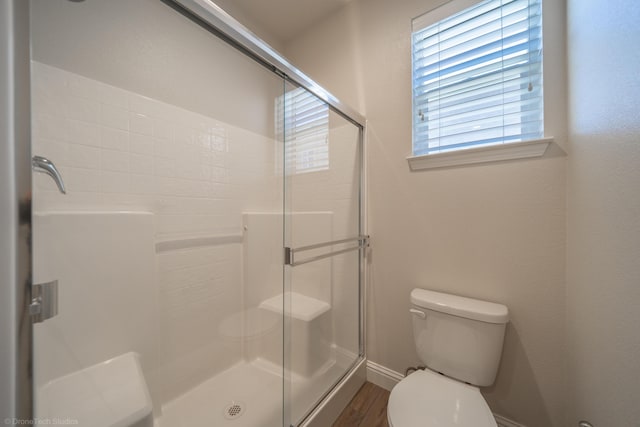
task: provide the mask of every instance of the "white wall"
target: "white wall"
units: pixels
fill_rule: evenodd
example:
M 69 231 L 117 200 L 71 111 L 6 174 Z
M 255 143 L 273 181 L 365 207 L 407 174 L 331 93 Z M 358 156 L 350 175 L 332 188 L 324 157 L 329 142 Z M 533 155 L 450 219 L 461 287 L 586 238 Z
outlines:
M 505 303 L 511 311 L 511 322 L 508 327 L 502 364 L 495 386 L 483 391 L 493 411 L 529 426 L 564 426 L 565 220 L 565 158 L 552 158 L 410 173 L 405 157 L 411 153 L 410 19 L 432 8 L 437 2 L 363 0 L 352 2 L 340 12 L 315 26 L 286 46 L 285 53 L 301 69 L 341 99 L 359 109 L 368 118 L 369 230 L 372 237 L 371 281 L 368 290 L 367 349 L 370 360 L 399 372 L 419 363 L 414 347 L 409 314 L 409 293 L 413 287 L 422 287 Z M 564 2 L 547 0 L 545 4 L 545 103 L 546 133 L 565 145 L 564 46 Z
M 567 425 L 575 426 L 580 419 L 587 419 L 595 426 L 640 426 L 640 334 L 638 330 L 640 318 L 640 187 L 640 52 L 637 45 L 640 38 L 640 6 L 636 1 L 570 0 L 568 6 L 570 149 L 568 173 L 568 241 L 567 262 L 568 372 L 569 419 Z
M 279 38 L 272 34 L 262 25 L 257 21 L 261 18 L 253 13 L 248 13 L 239 6 L 235 0 L 218 0 L 214 2 L 226 12 L 257 36 L 268 44 L 274 49 L 280 52 L 284 51 L 282 42 Z
M 31 9 L 32 57 L 38 61 L 196 112 L 260 133 L 273 134 L 273 99 L 282 92 L 282 84 L 275 84 L 279 79 L 268 71 L 257 66 L 255 62 L 237 51 L 160 0 L 87 0 L 80 2 L 64 0 L 33 0 Z M 267 91 L 271 96 L 258 97 L 254 94 Z

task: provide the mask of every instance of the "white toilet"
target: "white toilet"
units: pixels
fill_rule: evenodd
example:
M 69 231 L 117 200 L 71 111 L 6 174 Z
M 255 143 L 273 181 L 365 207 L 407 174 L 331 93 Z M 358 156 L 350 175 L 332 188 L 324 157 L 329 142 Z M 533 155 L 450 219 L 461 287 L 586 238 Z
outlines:
M 480 392 L 478 386 L 489 386 L 494 382 L 501 356 L 505 328 L 508 321 L 508 309 L 504 305 L 415 288 L 411 293 L 411 310 L 415 343 L 419 357 L 428 369 L 415 371 L 397 384 L 390 394 L 388 406 L 388 419 L 390 427 L 497 427 L 496 422 L 486 402 Z

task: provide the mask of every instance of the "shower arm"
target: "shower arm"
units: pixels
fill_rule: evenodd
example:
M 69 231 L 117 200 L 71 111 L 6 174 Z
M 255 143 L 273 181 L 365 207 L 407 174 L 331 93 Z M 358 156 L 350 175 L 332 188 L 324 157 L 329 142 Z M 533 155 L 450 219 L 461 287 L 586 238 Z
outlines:
M 32 161 L 32 167 L 34 171 L 44 173 L 50 176 L 54 181 L 56 183 L 59 190 L 62 194 L 66 194 L 66 189 L 61 175 L 55 165 L 51 161 L 44 157 L 40 156 L 33 156 Z

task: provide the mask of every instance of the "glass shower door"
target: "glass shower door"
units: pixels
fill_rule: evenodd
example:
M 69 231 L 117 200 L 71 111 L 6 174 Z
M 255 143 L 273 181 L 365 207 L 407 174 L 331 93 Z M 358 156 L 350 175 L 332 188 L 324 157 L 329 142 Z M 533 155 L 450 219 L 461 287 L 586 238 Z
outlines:
M 132 425 L 165 427 L 218 426 L 278 427 L 283 425 L 283 175 L 278 154 L 277 101 L 283 94 L 283 79 L 160 0 L 119 0 L 75 2 L 64 0 L 31 0 L 32 41 L 33 153 L 47 158 L 57 166 L 66 185 L 66 194 L 62 194 L 46 174 L 33 175 L 34 282 L 58 281 L 58 314 L 34 326 L 35 415 L 44 423 L 56 420 L 84 427 Z
M 285 174 L 285 340 L 285 416 L 289 417 L 287 425 L 298 425 L 357 362 L 362 354 L 361 319 L 361 272 L 362 252 L 367 240 L 361 234 L 361 176 L 362 170 L 361 129 L 335 112 L 324 102 L 303 88 L 287 85 L 284 97 L 283 123 L 284 143 L 283 163 Z

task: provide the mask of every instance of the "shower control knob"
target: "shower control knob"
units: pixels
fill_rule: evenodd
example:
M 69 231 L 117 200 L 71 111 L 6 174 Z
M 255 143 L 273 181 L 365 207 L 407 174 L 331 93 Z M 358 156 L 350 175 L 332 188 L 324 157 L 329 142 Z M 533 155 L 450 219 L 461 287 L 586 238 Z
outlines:
M 36 297 L 38 298 L 34 298 L 29 306 L 29 313 L 31 316 L 35 316 L 39 314 L 40 314 L 42 308 L 41 307 L 41 297 Z
M 28 309 L 34 323 L 39 323 L 55 316 L 58 314 L 58 280 L 32 285 L 32 301 Z

